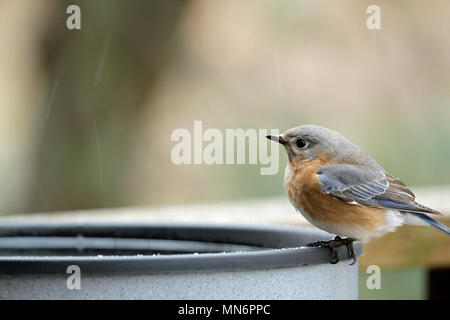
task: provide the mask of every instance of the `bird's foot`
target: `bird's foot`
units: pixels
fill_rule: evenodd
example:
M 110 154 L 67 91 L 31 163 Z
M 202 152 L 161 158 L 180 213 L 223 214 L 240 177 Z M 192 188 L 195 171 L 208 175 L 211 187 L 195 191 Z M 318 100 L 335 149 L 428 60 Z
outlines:
M 307 244 L 306 247 L 322 247 L 329 248 L 332 252 L 333 256 L 333 260 L 330 261 L 331 264 L 335 264 L 340 261 L 339 258 L 336 248 L 342 245 L 346 246 L 353 261 L 350 265 L 356 264 L 357 259 L 354 251 L 353 242 L 356 240 L 351 238 L 342 239 L 341 237 L 337 236 L 336 236 L 334 240 L 326 241 L 318 241 L 311 243 Z

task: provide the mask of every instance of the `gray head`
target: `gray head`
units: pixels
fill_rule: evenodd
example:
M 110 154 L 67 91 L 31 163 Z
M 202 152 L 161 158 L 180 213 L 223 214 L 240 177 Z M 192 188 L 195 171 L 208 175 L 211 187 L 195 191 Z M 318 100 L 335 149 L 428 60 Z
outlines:
M 267 138 L 278 142 L 284 146 L 287 152 L 290 162 L 300 162 L 307 161 L 322 157 L 328 161 L 335 163 L 351 163 L 355 164 L 376 166 L 381 168 L 375 161 L 356 145 L 352 143 L 339 133 L 324 127 L 313 125 L 303 125 L 288 130 L 279 136 L 273 135 L 266 136 Z

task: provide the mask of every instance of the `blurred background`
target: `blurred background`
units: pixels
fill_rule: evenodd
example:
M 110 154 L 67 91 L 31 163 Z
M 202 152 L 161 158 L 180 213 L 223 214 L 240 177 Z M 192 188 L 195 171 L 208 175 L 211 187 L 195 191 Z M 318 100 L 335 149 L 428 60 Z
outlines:
M 202 120 L 205 128 L 278 128 L 282 131 L 301 124 L 313 123 L 337 130 L 369 152 L 382 166 L 409 185 L 420 187 L 433 186 L 438 190 L 450 184 L 450 3 L 446 1 L 343 1 L 321 0 L 284 1 L 104 0 L 89 1 L 37 0 L 2 0 L 0 4 L 0 173 L 0 215 L 9 216 L 97 208 L 173 205 L 225 201 L 283 195 L 282 180 L 286 158 L 280 148 L 280 169 L 277 175 L 263 176 L 259 174 L 260 165 L 174 165 L 169 157 L 174 142 L 169 139 L 173 129 L 186 128 L 192 132 L 194 120 Z M 421 251 L 414 261 L 401 265 L 407 269 L 392 270 L 391 289 L 375 294 L 361 289 L 361 297 L 427 298 L 432 276 Z M 68 30 L 66 9 L 71 3 L 81 7 L 81 30 Z M 381 7 L 381 30 L 368 30 L 366 9 L 372 3 Z M 448 260 L 435 264 L 448 282 Z M 450 256 L 450 246 L 439 245 L 439 255 Z M 433 234 L 430 244 L 438 243 L 446 237 Z M 412 231 L 404 230 L 403 235 L 410 240 Z M 372 253 L 379 249 L 380 243 L 373 245 Z M 365 274 L 362 268 L 363 287 Z

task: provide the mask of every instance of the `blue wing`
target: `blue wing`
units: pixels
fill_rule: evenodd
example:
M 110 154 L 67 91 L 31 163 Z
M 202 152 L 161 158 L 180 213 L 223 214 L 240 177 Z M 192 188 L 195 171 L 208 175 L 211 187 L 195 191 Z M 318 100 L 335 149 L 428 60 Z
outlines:
M 415 195 L 400 180 L 395 178 L 384 171 L 365 167 L 346 164 L 338 164 L 334 165 L 327 165 L 320 167 L 317 173 L 320 183 L 321 190 L 343 201 L 350 202 L 355 202 L 364 205 L 382 208 L 398 210 L 402 212 L 408 212 L 431 213 L 440 214 L 439 212 L 415 202 Z

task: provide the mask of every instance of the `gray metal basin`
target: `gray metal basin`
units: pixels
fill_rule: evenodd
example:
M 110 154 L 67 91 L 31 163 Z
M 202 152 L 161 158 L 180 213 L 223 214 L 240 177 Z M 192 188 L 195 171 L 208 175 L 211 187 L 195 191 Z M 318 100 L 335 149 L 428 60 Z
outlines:
M 328 262 L 332 260 L 331 252 L 325 248 L 309 248 L 301 247 L 310 242 L 332 239 L 332 235 L 314 228 L 282 226 L 228 225 L 204 224 L 122 224 L 82 224 L 76 223 L 22 224 L 8 224 L 0 225 L 0 298 L 5 299 L 358 299 L 358 264 L 352 264 L 346 247 L 339 248 L 340 263 L 333 265 Z M 355 242 L 355 250 L 358 256 L 362 254 L 362 245 Z

